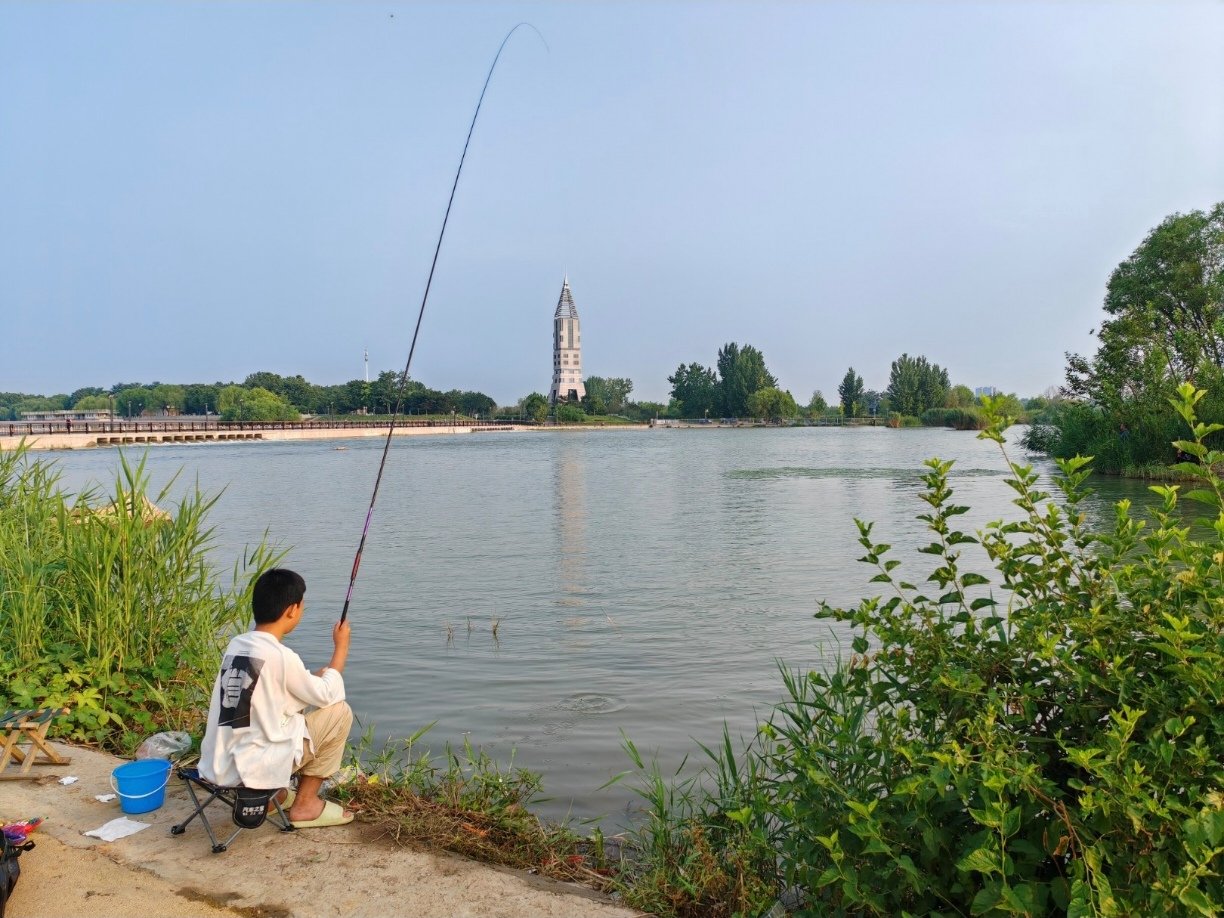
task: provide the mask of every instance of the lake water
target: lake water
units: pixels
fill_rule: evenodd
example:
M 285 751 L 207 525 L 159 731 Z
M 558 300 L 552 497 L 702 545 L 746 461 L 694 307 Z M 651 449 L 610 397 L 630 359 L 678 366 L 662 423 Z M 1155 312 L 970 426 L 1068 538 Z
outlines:
M 495 756 L 544 772 L 548 816 L 604 817 L 619 825 L 634 798 L 626 785 L 596 790 L 629 764 L 620 747 L 620 730 L 667 769 L 720 736 L 723 722 L 745 737 L 780 694 L 777 660 L 793 668 L 821 666 L 844 636 L 811 617 L 821 599 L 840 605 L 877 592 L 860 557 L 854 516 L 876 521 L 875 538 L 892 543 L 909 579 L 919 582 L 933 560 L 911 550 L 929 539 L 918 521 L 921 463 L 929 455 L 955 460 L 956 501 L 973 507 L 962 528 L 970 531 L 1015 512 L 998 448 L 968 433 L 943 430 L 806 428 L 769 430 L 615 430 L 423 436 L 395 440 L 352 604 L 353 646 L 346 678 L 351 705 L 379 737 L 404 736 L 435 720 L 425 744 L 434 749 L 469 738 Z M 197 481 L 206 492 L 224 491 L 211 517 L 217 532 L 216 560 L 226 568 L 266 530 L 308 582 L 307 617 L 288 642 L 314 667 L 325 663 L 379 458 L 381 440 L 308 442 L 156 447 L 148 452 L 148 469 L 157 487 L 179 472 L 178 489 Z M 68 486 L 112 482 L 118 453 L 106 450 L 56 454 Z M 1092 506 L 1103 518 L 1116 497 L 1144 498 L 1142 485 L 1108 480 Z M 979 548 L 966 546 L 969 566 L 986 571 Z

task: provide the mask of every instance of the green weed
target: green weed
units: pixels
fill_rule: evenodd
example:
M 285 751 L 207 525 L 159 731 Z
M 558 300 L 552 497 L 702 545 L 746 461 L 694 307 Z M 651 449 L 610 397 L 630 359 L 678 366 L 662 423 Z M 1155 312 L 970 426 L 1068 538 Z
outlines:
M 91 490 L 75 495 L 63 491 L 53 463 L 32 459 L 24 449 L 0 453 L 0 665 L 10 676 L 0 691 L 0 704 L 19 707 L 68 706 L 70 714 L 56 723 L 62 735 L 128 752 L 146 733 L 165 728 L 194 730 L 201 719 L 226 638 L 248 622 L 251 576 L 273 565 L 278 557 L 263 541 L 234 564 L 229 584 L 223 587 L 207 556 L 213 535 L 205 520 L 216 499 L 193 489 L 169 514 L 153 506 L 168 500 L 172 484 L 151 496 L 143 458 L 133 466 L 122 454 L 111 499 Z

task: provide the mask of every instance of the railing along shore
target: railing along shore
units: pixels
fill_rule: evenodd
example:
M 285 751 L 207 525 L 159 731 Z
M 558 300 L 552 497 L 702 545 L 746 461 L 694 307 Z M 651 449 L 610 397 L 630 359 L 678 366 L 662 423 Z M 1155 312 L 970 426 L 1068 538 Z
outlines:
M 281 430 L 353 430 L 388 429 L 391 421 L 319 420 L 292 422 L 227 422 L 216 420 L 177 421 L 172 419 L 132 419 L 124 421 L 89 420 L 85 421 L 0 422 L 0 433 L 9 436 L 72 434 L 126 434 L 218 432 L 251 432 Z M 516 420 L 476 420 L 469 418 L 458 417 L 444 420 L 395 420 L 395 428 L 493 428 L 530 423 Z

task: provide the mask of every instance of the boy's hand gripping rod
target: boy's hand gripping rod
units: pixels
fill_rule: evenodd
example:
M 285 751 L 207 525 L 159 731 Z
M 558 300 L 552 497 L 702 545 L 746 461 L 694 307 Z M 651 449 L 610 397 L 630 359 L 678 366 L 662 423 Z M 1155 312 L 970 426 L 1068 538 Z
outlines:
M 388 455 L 395 426 L 395 419 L 400 410 L 405 389 L 441 247 L 466 155 L 483 100 L 503 49 L 511 37 L 519 28 L 526 26 L 539 33 L 533 26 L 526 22 L 515 25 L 505 36 L 495 55 L 483 85 L 469 128 L 451 190 L 424 290 L 406 364 L 398 385 L 395 410 L 392 414 L 371 498 L 359 543 L 354 559 L 340 620 L 344 622 L 347 618 L 351 599 Z

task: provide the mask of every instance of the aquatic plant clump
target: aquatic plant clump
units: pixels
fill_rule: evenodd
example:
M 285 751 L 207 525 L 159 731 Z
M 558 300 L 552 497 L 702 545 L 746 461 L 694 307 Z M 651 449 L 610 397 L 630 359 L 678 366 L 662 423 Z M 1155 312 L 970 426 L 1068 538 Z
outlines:
M 0 704 L 10 707 L 64 706 L 70 713 L 56 722 L 61 735 L 126 753 L 146 734 L 162 729 L 195 729 L 202 718 L 225 639 L 249 619 L 249 590 L 252 577 L 275 563 L 278 556 L 263 541 L 234 564 L 229 584 L 223 585 L 207 554 L 213 538 L 206 518 L 216 499 L 193 489 L 169 512 L 162 508 L 173 482 L 151 497 L 143 459 L 133 466 L 122 456 L 111 497 L 92 490 L 73 495 L 61 489 L 54 463 L 30 458 L 24 449 L 0 453 L 0 667 L 9 677 L 0 687 Z

